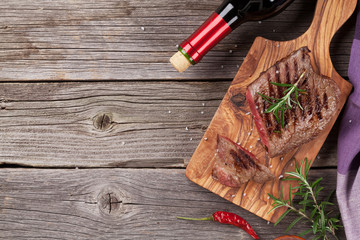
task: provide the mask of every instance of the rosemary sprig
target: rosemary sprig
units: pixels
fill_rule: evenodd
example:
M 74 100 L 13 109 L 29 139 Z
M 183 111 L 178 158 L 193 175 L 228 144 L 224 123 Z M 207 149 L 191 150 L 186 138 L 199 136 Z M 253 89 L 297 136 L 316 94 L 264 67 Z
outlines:
M 278 123 L 281 123 L 282 128 L 284 128 L 285 123 L 284 119 L 285 111 L 292 108 L 293 107 L 292 103 L 298 106 L 302 111 L 303 109 L 299 101 L 298 96 L 300 94 L 306 94 L 306 91 L 297 87 L 299 83 L 303 78 L 305 76 L 306 70 L 300 75 L 300 76 L 296 83 L 294 84 L 286 84 L 282 83 L 270 82 L 272 84 L 276 86 L 285 87 L 287 87 L 287 89 L 283 91 L 284 96 L 281 98 L 275 98 L 268 96 L 265 95 L 258 92 L 256 93 L 259 95 L 266 101 L 271 104 L 265 111 L 265 113 L 273 113 Z M 293 100 L 292 94 L 296 97 Z M 279 112 L 280 114 L 280 119 L 279 116 Z
M 298 235 L 302 236 L 311 232 L 315 235 L 315 239 L 329 239 L 329 234 L 337 239 L 335 231 L 344 226 L 340 224 L 339 216 L 335 217 L 330 217 L 331 211 L 326 211 L 326 207 L 334 204 L 329 201 L 334 192 L 333 190 L 328 197 L 323 201 L 318 201 L 319 192 L 324 189 L 320 185 L 322 178 L 318 179 L 311 184 L 308 180 L 308 173 L 310 168 L 311 162 L 306 159 L 304 159 L 299 167 L 297 163 L 295 163 L 295 172 L 285 172 L 288 176 L 281 180 L 288 181 L 296 181 L 299 185 L 293 188 L 290 184 L 289 195 L 289 199 L 285 200 L 283 193 L 283 189 L 279 192 L 279 196 L 278 198 L 270 194 L 268 194 L 274 201 L 272 205 L 273 207 L 269 212 L 281 207 L 287 207 L 288 209 L 285 213 L 281 215 L 277 222 L 274 224 L 275 226 L 290 212 L 296 212 L 299 216 L 288 227 L 286 230 L 287 233 L 294 225 L 303 220 L 309 221 L 312 228 L 301 233 Z M 301 200 L 296 203 L 301 206 L 297 208 L 292 200 L 292 195 L 300 196 Z M 299 190 L 295 193 L 292 193 L 293 190 Z

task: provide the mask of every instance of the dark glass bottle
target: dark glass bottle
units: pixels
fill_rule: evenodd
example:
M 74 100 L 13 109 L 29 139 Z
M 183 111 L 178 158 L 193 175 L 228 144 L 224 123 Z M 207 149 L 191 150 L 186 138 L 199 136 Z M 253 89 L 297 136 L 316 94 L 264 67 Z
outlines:
M 233 30 L 243 23 L 249 21 L 259 21 L 275 15 L 287 7 L 293 0 L 225 0 L 218 8 L 193 34 L 179 45 L 178 52 L 169 60 L 179 72 L 185 71 L 189 65 L 198 63 L 205 54 Z

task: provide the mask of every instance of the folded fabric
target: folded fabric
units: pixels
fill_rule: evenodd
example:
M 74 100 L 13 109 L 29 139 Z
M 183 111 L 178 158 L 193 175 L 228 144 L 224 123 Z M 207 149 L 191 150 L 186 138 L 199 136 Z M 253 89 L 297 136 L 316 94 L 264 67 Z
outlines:
M 337 197 L 340 209 L 342 219 L 345 229 L 346 235 L 348 240 L 358 239 L 360 236 L 360 168 L 360 9 L 358 6 L 358 13 L 355 31 L 355 38 L 353 42 L 349 64 L 348 75 L 351 83 L 353 84 L 354 90 L 350 96 L 344 110 L 344 114 L 341 122 L 338 140 L 338 163 L 337 186 Z

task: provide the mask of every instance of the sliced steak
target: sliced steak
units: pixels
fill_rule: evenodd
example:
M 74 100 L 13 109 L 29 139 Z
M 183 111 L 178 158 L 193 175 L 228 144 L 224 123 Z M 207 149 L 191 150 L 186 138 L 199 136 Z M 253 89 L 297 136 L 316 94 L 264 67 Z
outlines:
M 270 172 L 268 168 L 258 162 L 255 156 L 232 141 L 226 137 L 218 136 L 217 143 L 218 141 L 218 152 L 213 168 L 212 175 L 214 179 L 227 186 L 232 187 L 238 187 L 252 179 L 256 182 L 261 183 L 274 179 L 274 175 Z
M 278 62 L 260 75 L 247 89 L 246 97 L 258 131 L 262 142 L 266 147 L 271 158 L 285 153 L 313 139 L 320 134 L 338 110 L 339 104 L 340 90 L 336 82 L 329 78 L 316 74 L 313 70 L 310 62 L 309 49 L 306 47 L 302 47 L 287 57 Z M 299 79 L 300 75 L 305 72 L 305 76 L 298 83 L 298 88 L 306 90 L 306 94 L 299 95 L 299 102 L 303 109 L 292 103 L 292 109 L 285 110 L 284 119 L 284 128 L 277 121 L 273 113 L 265 113 L 270 104 L 263 99 L 258 93 L 275 98 L 279 98 L 283 97 L 283 91 L 287 88 L 273 85 L 269 82 L 286 83 L 295 84 Z M 296 97 L 291 96 L 293 100 Z

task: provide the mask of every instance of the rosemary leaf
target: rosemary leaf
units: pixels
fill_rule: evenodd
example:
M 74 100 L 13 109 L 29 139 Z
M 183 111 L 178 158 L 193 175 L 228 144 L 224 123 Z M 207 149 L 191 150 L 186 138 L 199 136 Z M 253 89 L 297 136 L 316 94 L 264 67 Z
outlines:
M 321 204 L 321 206 L 331 205 L 335 205 L 334 204 L 330 202 L 322 201 Z
M 313 230 L 311 229 L 304 231 L 300 233 L 299 234 L 300 238 L 301 237 L 311 232 Z
M 293 189 L 291 184 L 290 183 L 289 194 L 289 201 L 290 205 L 294 204 L 292 202 L 292 191 Z
M 276 100 L 277 99 L 269 96 L 267 96 L 258 92 L 256 93 L 262 97 L 262 98 L 266 99 L 270 100 L 268 99 L 272 100 Z
M 316 189 L 315 193 L 315 197 L 317 197 L 320 191 L 323 190 L 323 187 L 318 187 L 320 188 Z
M 286 232 L 287 232 L 292 229 L 294 225 L 304 218 L 304 216 L 300 216 L 294 220 L 287 228 L 285 231 Z
M 316 234 L 318 230 L 318 225 L 320 218 L 320 216 L 316 216 L 314 221 L 313 224 L 313 234 Z
M 291 87 L 294 85 L 292 84 L 288 84 L 273 82 L 269 82 L 272 84 L 276 86 L 285 87 Z
M 313 201 L 309 199 L 305 199 L 307 200 L 303 200 L 298 203 L 301 205 L 307 205 L 308 203 L 312 203 Z
M 274 226 L 278 225 L 283 218 L 289 213 L 293 210 L 289 209 L 283 213 L 279 218 L 274 225 Z
M 313 239 L 313 240 L 317 240 L 321 238 L 323 236 L 321 236 L 321 235 L 314 238 Z
M 311 186 L 313 189 L 319 182 L 320 184 L 320 180 L 321 182 L 323 178 L 320 178 L 316 180 Z
M 311 219 L 314 217 L 317 211 L 317 210 L 318 209 L 314 208 L 311 213 L 310 216 Z

